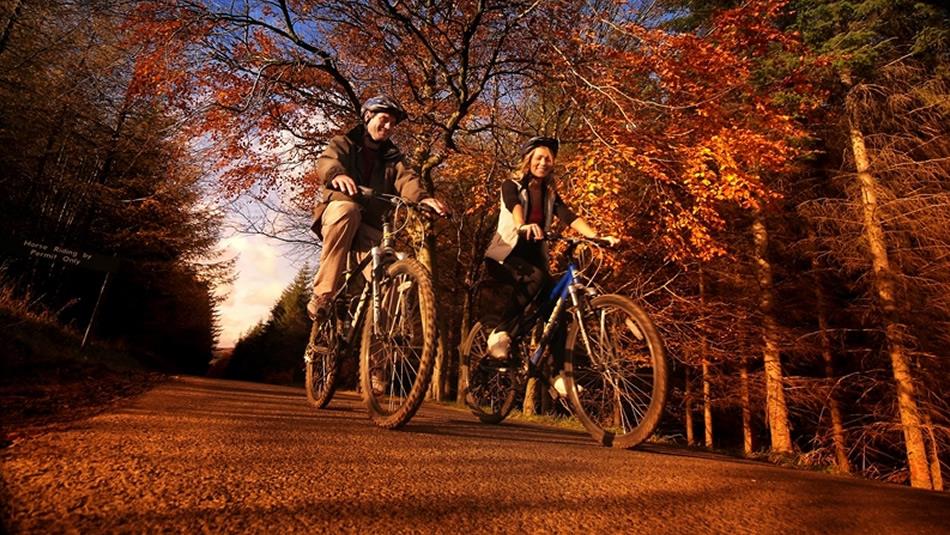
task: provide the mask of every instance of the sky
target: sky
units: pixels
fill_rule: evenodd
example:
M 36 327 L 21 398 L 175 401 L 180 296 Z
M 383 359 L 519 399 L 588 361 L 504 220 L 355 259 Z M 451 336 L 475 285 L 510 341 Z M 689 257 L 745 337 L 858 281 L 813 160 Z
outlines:
M 219 348 L 232 347 L 242 334 L 247 332 L 259 322 L 268 318 L 270 310 L 285 287 L 289 285 L 306 261 L 312 266 L 316 265 L 318 249 L 314 248 L 312 258 L 306 258 L 306 250 L 302 254 L 300 244 L 295 250 L 284 242 L 258 234 L 243 233 L 237 230 L 247 226 L 246 216 L 255 217 L 269 212 L 263 205 L 253 200 L 260 192 L 256 188 L 241 198 L 232 201 L 225 209 L 227 214 L 224 225 L 228 232 L 219 243 L 219 249 L 225 259 L 236 259 L 235 280 L 228 287 L 218 287 L 218 294 L 227 296 L 226 300 L 218 306 L 221 331 L 217 344 Z M 282 133 L 283 145 L 268 149 L 277 153 L 283 161 L 289 162 L 283 171 L 288 178 L 306 171 L 308 164 L 293 153 L 293 138 L 288 132 Z M 292 193 L 278 188 L 265 194 L 269 205 L 280 206 L 289 204 Z M 250 150 L 263 150 L 255 142 Z M 320 114 L 315 114 L 313 121 L 323 120 Z M 308 231 L 304 230 L 303 234 L 311 238 Z
M 279 243 L 274 240 L 258 235 L 241 235 L 237 234 L 224 238 L 219 244 L 227 258 L 236 258 L 236 278 L 229 288 L 220 289 L 227 292 L 228 297 L 219 307 L 221 327 L 222 331 L 218 343 L 218 347 L 232 347 L 242 333 L 246 332 L 260 321 L 266 319 L 271 308 L 284 288 L 291 282 L 299 268 L 293 261 L 283 256 Z

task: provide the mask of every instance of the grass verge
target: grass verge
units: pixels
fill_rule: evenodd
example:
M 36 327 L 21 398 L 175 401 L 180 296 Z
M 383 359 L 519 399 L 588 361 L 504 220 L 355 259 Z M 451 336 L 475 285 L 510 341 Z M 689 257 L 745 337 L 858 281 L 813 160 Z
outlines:
M 48 428 L 93 415 L 111 406 L 118 401 L 141 393 L 164 379 L 165 375 L 149 371 L 147 362 L 134 357 L 120 346 L 93 344 L 80 351 L 81 336 L 75 331 L 58 325 L 48 313 L 34 313 L 22 307 L 11 305 L 10 299 L 0 299 L 0 406 L 0 448 L 5 448 L 26 437 L 39 433 Z

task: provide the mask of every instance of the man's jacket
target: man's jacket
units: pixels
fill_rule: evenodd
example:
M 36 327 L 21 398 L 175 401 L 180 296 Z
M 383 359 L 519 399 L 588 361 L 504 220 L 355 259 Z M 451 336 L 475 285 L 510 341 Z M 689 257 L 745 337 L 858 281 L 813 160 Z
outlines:
M 391 141 L 387 140 L 381 143 L 377 151 L 377 158 L 369 176 L 363 176 L 363 138 L 366 128 L 362 125 L 358 125 L 346 134 L 337 136 L 331 139 L 327 147 L 317 160 L 316 169 L 319 179 L 323 182 L 322 199 L 313 210 L 314 221 L 311 228 L 321 239 L 321 217 L 330 201 L 341 200 L 354 201 L 352 197 L 344 193 L 329 189 L 330 182 L 338 175 L 345 174 L 351 177 L 358 185 L 371 188 L 377 193 L 397 194 L 410 201 L 417 202 L 429 196 L 423 187 L 417 174 L 406 165 L 403 155 Z M 388 204 L 376 202 L 355 201 L 363 205 L 362 222 L 378 229 L 382 227 L 382 219 Z

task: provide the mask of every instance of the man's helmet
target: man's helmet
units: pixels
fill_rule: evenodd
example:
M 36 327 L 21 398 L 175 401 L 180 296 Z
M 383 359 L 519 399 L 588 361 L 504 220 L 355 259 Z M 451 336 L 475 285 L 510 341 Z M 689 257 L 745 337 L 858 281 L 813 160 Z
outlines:
M 375 113 L 387 112 L 394 116 L 397 124 L 402 121 L 408 118 L 407 112 L 393 99 L 386 95 L 377 95 L 366 100 L 361 108 L 361 115 L 365 121 L 368 113 L 377 114 Z
M 521 158 L 523 158 L 533 150 L 538 147 L 546 147 L 550 149 L 553 156 L 557 156 L 559 145 L 559 141 L 554 138 L 541 136 L 537 136 L 531 138 L 521 146 Z

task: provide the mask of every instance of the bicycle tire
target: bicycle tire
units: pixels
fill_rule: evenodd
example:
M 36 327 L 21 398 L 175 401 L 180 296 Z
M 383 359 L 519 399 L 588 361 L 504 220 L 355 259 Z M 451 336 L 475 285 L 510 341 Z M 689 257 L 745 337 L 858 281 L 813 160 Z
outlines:
M 507 418 L 515 406 L 519 381 L 518 368 L 508 363 L 500 363 L 487 355 L 487 344 L 488 330 L 479 322 L 471 328 L 462 345 L 462 358 L 467 367 L 466 388 L 463 394 L 463 399 L 466 405 L 481 422 L 489 424 L 499 424 Z
M 335 315 L 331 312 L 330 316 L 321 322 L 313 322 L 304 357 L 305 369 L 305 389 L 308 402 L 317 409 L 325 408 L 331 400 L 336 390 L 339 377 L 340 360 Z
M 582 305 L 584 326 L 594 358 L 590 356 L 580 333 L 580 326 L 577 321 L 572 322 L 567 338 L 564 375 L 569 399 L 575 416 L 597 442 L 604 446 L 629 449 L 640 444 L 651 436 L 660 422 L 668 393 L 668 366 L 661 338 L 648 314 L 632 300 L 622 296 L 611 294 L 596 297 Z
M 377 426 L 389 429 L 399 428 L 407 423 L 421 406 L 430 383 L 434 365 L 436 342 L 434 296 L 428 271 L 416 259 L 402 259 L 389 265 L 381 285 L 382 300 L 379 337 L 374 335 L 374 313 L 371 306 L 364 321 L 360 353 L 360 380 L 363 399 L 372 420 Z

